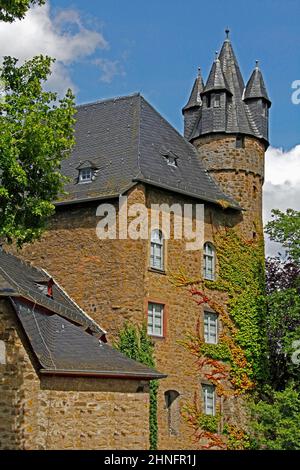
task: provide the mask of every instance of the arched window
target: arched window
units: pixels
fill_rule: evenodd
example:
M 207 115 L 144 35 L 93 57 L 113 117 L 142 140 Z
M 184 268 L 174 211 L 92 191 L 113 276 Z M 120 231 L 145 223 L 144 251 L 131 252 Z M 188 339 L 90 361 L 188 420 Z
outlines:
M 157 229 L 156 229 L 152 231 L 151 236 L 151 245 L 150 264 L 151 268 L 162 270 L 164 269 L 164 242 L 163 235 L 161 231 Z
M 164 393 L 165 399 L 165 404 L 167 411 L 167 415 L 169 435 L 174 435 L 174 436 L 178 435 L 179 431 L 180 417 L 179 400 L 178 399 L 180 395 L 178 391 L 174 390 L 169 390 Z
M 204 270 L 203 274 L 205 279 L 210 280 L 215 280 L 215 266 L 216 262 L 215 257 L 215 251 L 214 247 L 211 243 L 207 242 L 204 245 Z

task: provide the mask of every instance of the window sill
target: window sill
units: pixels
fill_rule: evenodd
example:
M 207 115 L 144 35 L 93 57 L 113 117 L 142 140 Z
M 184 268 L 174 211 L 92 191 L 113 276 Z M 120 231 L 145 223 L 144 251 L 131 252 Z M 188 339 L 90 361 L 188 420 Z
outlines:
M 153 339 L 154 340 L 164 340 L 165 338 L 165 336 L 160 336 L 147 333 L 149 337 Z
M 150 267 L 148 267 L 148 271 L 159 274 L 166 275 L 166 271 L 162 269 Z

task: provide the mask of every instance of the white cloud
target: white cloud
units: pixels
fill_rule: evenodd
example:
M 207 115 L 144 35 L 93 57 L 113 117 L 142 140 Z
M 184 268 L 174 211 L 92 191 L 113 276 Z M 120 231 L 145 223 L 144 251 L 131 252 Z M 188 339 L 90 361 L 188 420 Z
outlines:
M 84 26 L 79 14 L 76 10 L 70 9 L 61 11 L 53 18 L 50 13 L 50 5 L 48 1 L 44 7 L 32 7 L 24 19 L 11 24 L 2 22 L 0 24 L 0 45 L 1 56 L 9 55 L 19 58 L 21 62 L 38 54 L 48 55 L 57 59 L 53 71 L 52 75 L 49 81 L 49 86 L 62 94 L 69 87 L 76 88 L 72 82 L 68 66 L 77 62 L 93 54 L 98 48 L 103 49 L 108 49 L 108 43 L 100 32 L 89 29 Z
M 125 73 L 122 66 L 118 60 L 114 61 L 107 59 L 101 58 L 96 59 L 92 62 L 101 70 L 100 80 L 106 83 L 111 83 L 113 79 L 116 75 L 120 75 L 124 77 Z
M 284 151 L 283 149 L 270 147 L 266 153 L 266 173 L 264 189 L 264 223 L 271 219 L 271 210 L 277 208 L 283 211 L 289 208 L 300 210 L 300 144 L 288 151 Z M 276 255 L 281 248 L 280 245 L 271 242 L 267 240 L 266 246 L 268 255 Z

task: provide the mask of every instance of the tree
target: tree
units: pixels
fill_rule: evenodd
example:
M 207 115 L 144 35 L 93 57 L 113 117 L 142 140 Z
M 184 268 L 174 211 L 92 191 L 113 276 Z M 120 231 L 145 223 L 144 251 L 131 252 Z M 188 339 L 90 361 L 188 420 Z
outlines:
M 284 391 L 277 392 L 269 391 L 269 398 L 260 401 L 252 407 L 253 419 L 252 425 L 253 427 L 252 437 L 259 449 L 278 450 L 300 450 L 300 396 L 298 391 L 294 388 L 293 384 L 289 384 Z
M 30 242 L 39 237 L 44 229 L 48 218 L 54 211 L 53 202 L 63 190 L 63 185 L 66 180 L 60 173 L 61 160 L 68 156 L 74 144 L 74 98 L 70 90 L 58 102 L 57 93 L 43 91 L 43 85 L 51 72 L 51 65 L 54 60 L 48 57 L 39 56 L 27 61 L 22 65 L 18 66 L 18 60 L 10 57 L 5 57 L 0 72 L 0 78 L 4 91 L 4 96 L 0 103 L 0 236 L 4 237 L 8 242 L 16 241 L 19 246 L 26 242 Z
M 0 21 L 11 22 L 15 21 L 17 19 L 22 19 L 25 15 L 29 8 L 35 4 L 42 5 L 44 4 L 46 0 L 0 0 Z
M 274 220 L 270 221 L 266 226 L 266 232 L 269 236 L 271 240 L 277 242 L 281 243 L 286 250 L 288 257 L 290 258 L 299 265 L 300 263 L 300 212 L 292 209 L 287 209 L 286 213 L 280 212 L 282 211 L 276 209 L 272 211 L 272 215 Z
M 282 243 L 287 252 L 287 258 L 283 260 L 279 258 L 269 258 L 266 263 L 267 296 L 266 300 L 268 312 L 266 326 L 267 336 L 268 384 L 262 387 L 259 391 L 257 400 L 252 404 L 252 436 L 259 449 L 300 450 L 300 385 L 299 381 L 300 371 L 299 357 L 300 353 L 300 297 L 299 293 L 300 285 L 300 212 L 289 209 L 284 213 L 278 210 L 272 211 L 274 219 L 266 225 L 266 231 L 272 240 Z

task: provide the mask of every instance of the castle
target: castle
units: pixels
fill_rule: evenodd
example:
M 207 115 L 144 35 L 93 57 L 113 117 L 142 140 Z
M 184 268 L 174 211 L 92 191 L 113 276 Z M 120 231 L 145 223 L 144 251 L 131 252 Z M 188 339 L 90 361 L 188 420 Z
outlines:
M 193 429 L 183 415 L 187 403 L 192 403 L 206 416 L 222 415 L 222 420 L 243 420 L 240 402 L 236 397 L 220 396 L 218 388 L 205 371 L 206 364 L 199 370 L 191 350 L 183 346 L 184 340 L 197 330 L 201 344 L 217 346 L 228 325 L 214 305 L 221 305 L 223 314 L 228 314 L 228 293 L 215 289 L 214 283 L 223 272 L 215 239 L 217 233 L 231 229 L 251 246 L 262 242 L 262 190 L 264 179 L 264 157 L 268 142 L 268 126 L 270 102 L 260 69 L 257 63 L 246 87 L 227 31 L 220 53 L 216 56 L 205 84 L 199 71 L 187 103 L 182 110 L 184 121 L 184 138 L 139 94 L 106 100 L 78 106 L 76 120 L 76 146 L 70 158 L 63 162 L 62 171 L 69 179 L 65 194 L 56 203 L 56 213 L 41 240 L 23 248 L 21 255 L 51 273 L 83 309 L 108 332 L 108 342 L 116 337 L 126 322 L 141 325 L 146 322 L 149 334 L 155 344 L 156 368 L 168 376 L 159 381 L 158 400 L 158 448 L 163 449 L 191 449 L 200 447 L 193 439 Z M 146 239 L 99 239 L 96 234 L 98 218 L 96 214 L 99 204 L 108 203 L 114 206 L 118 217 L 120 195 L 127 196 L 128 209 L 138 202 L 150 210 L 152 204 L 177 205 L 182 208 L 186 204 L 204 204 L 204 243 L 202 249 L 187 251 L 185 239 L 176 239 L 172 227 L 170 239 L 166 238 L 159 224 Z M 206 295 L 198 302 L 199 292 L 187 293 L 178 281 L 178 273 L 184 273 L 185 279 L 196 280 L 185 285 L 208 281 L 205 290 L 213 301 L 209 302 Z M 230 390 L 232 385 L 224 377 L 223 388 Z

